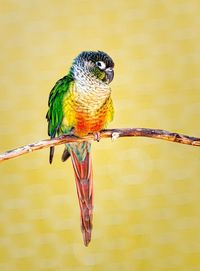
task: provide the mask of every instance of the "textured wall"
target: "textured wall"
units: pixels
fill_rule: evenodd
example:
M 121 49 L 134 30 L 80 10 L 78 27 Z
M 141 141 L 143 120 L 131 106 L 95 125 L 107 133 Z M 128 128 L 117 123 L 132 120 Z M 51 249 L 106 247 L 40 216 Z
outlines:
M 0 271 L 68 270 L 75 271 L 89 270 L 160 271 L 195 271 L 200 270 L 200 207 L 199 203 L 200 191 L 200 153 L 198 148 L 149 139 L 138 138 L 120 139 L 113 143 L 109 139 L 93 144 L 95 199 L 93 241 L 88 248 L 83 247 L 79 224 L 79 210 L 72 170 L 70 162 L 61 163 L 60 158 L 63 147 L 58 147 L 53 165 L 48 165 L 48 150 L 40 151 L 0 164 Z M 0 62 L 0 151 L 6 150 L 47 137 L 47 124 L 45 118 L 48 95 L 56 80 L 64 76 L 74 57 L 82 50 L 104 50 L 112 56 L 116 63 L 115 78 L 112 84 L 115 112 L 115 119 L 110 127 L 145 127 L 160 128 L 199 136 L 200 100 L 200 2 L 182 0 L 86 1 L 24 1 L 7 0 L 1 1 L 0 22 L 1 27 Z

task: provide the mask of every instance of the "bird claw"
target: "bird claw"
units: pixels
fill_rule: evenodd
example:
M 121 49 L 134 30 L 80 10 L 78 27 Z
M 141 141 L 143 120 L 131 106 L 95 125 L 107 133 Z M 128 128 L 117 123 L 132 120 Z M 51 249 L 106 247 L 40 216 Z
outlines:
M 93 132 L 94 138 L 94 140 L 98 142 L 100 141 L 101 137 L 101 133 L 99 132 L 95 132 L 94 134 Z

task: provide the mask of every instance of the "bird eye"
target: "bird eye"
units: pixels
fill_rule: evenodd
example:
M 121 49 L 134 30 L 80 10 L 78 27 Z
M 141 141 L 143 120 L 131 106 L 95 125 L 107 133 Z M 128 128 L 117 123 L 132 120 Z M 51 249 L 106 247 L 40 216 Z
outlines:
M 100 70 L 104 70 L 106 68 L 106 64 L 102 61 L 98 61 L 97 60 L 96 65 Z

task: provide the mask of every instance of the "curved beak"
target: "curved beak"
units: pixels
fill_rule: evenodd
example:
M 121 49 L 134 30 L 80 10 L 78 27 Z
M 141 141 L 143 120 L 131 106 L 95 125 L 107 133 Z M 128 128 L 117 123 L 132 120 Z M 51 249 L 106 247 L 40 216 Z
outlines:
M 109 83 L 113 80 L 114 76 L 114 70 L 113 69 L 109 67 L 109 69 L 108 67 L 105 71 L 106 75 L 105 77 L 107 78 L 105 78 L 107 82 L 108 83 Z

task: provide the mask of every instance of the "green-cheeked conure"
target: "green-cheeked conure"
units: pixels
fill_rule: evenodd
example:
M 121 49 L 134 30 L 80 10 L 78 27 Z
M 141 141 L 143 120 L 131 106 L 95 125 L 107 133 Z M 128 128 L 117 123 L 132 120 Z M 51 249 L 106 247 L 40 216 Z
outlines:
M 104 52 L 100 51 L 84 51 L 77 56 L 74 60 L 68 74 L 58 81 L 50 92 L 48 105 L 49 107 L 46 117 L 48 122 L 48 135 L 52 138 L 63 134 L 67 134 L 71 132 L 77 136 L 83 136 L 92 133 L 98 135 L 99 131 L 107 127 L 107 125 L 113 118 L 113 106 L 111 98 L 111 89 L 109 85 L 114 76 L 114 63 L 110 56 Z M 80 208 L 81 226 L 84 243 L 87 247 L 91 239 L 92 223 L 93 197 L 93 180 L 92 173 L 91 144 L 91 141 L 75 142 L 66 144 L 62 157 L 62 162 L 71 156 L 75 177 L 76 185 Z M 54 147 L 51 147 L 49 162 L 53 161 Z

